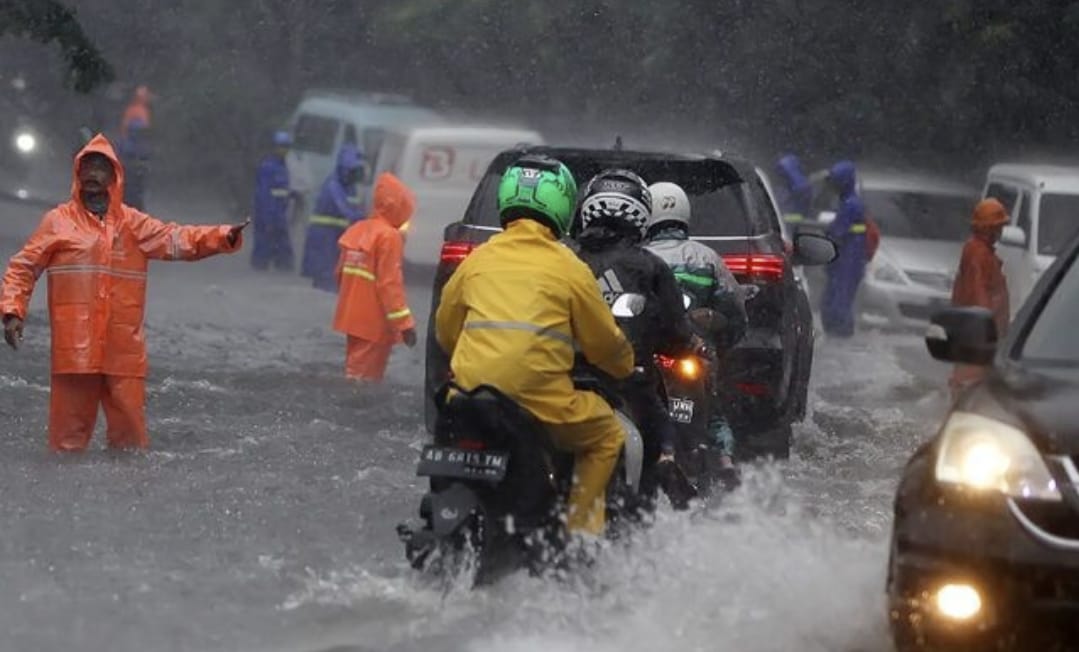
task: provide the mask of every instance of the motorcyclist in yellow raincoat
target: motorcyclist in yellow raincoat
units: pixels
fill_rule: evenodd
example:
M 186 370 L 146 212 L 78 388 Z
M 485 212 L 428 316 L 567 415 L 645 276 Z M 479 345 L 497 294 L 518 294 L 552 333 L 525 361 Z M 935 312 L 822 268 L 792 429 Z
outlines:
M 457 269 L 444 288 L 436 317 L 436 335 L 439 345 L 449 354 L 454 383 L 469 391 L 482 383 L 493 386 L 520 404 L 545 425 L 556 446 L 575 454 L 575 469 L 567 519 L 568 531 L 599 535 L 605 524 L 605 490 L 617 461 L 626 434 L 609 405 L 595 393 L 575 390 L 571 376 L 576 346 L 588 361 L 617 379 L 628 377 L 634 369 L 634 352 L 616 323 L 590 269 L 558 239 L 569 229 L 578 189 L 570 171 L 559 161 L 543 156 L 525 156 L 507 169 L 498 188 L 498 205 L 504 231 L 477 248 Z

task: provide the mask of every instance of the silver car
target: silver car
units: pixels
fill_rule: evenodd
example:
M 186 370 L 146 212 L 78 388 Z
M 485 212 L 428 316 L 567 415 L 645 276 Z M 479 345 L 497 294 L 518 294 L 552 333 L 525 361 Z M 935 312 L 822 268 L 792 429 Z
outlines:
M 859 191 L 869 215 L 879 226 L 881 233 L 880 245 L 868 268 L 858 296 L 858 315 L 862 324 L 889 327 L 924 329 L 934 311 L 950 305 L 951 291 L 963 244 L 969 234 L 970 215 L 979 198 L 978 188 L 924 174 L 870 170 L 858 172 Z M 814 174 L 818 181 L 816 206 L 835 206 L 835 196 L 823 187 L 823 174 Z M 834 219 L 834 213 L 829 210 L 818 213 L 817 219 L 823 226 Z

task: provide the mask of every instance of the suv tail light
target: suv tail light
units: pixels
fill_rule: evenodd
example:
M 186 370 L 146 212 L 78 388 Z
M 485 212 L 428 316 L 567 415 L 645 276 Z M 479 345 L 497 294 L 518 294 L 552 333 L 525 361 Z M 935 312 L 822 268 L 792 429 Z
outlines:
M 722 256 L 729 270 L 738 277 L 744 277 L 751 281 L 758 281 L 768 283 L 777 283 L 782 281 L 785 269 L 785 258 L 778 254 L 726 254 Z
M 440 262 L 443 264 L 457 265 L 464 261 L 471 252 L 476 248 L 477 244 L 470 242 L 455 242 L 451 241 L 444 243 L 441 249 Z

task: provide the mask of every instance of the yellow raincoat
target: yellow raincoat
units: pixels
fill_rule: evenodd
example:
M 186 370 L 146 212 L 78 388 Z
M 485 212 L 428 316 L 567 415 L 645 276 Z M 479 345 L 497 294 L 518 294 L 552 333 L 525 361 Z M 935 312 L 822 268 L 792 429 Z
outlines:
M 441 347 L 450 354 L 454 382 L 468 390 L 484 383 L 498 388 L 545 423 L 556 445 L 576 454 L 574 487 L 569 500 L 568 529 L 598 534 L 605 523 L 604 494 L 625 436 L 611 408 L 595 393 L 575 390 L 571 377 L 576 345 L 590 362 L 618 379 L 628 376 L 634 368 L 633 351 L 613 317 L 589 268 L 568 248 L 556 240 L 549 228 L 533 220 L 517 220 L 477 249 L 459 266 L 444 288 L 436 318 L 436 337 Z

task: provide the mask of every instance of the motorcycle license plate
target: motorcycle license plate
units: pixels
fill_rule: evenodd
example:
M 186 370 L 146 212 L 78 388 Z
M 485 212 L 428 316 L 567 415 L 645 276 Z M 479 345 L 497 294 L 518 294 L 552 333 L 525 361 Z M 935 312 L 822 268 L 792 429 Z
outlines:
M 417 471 L 418 476 L 448 477 L 475 480 L 500 481 L 505 477 L 510 453 L 499 451 L 478 451 L 428 445 L 422 451 Z
M 670 416 L 675 422 L 682 423 L 691 423 L 693 419 L 694 409 L 694 401 L 675 397 L 671 397 L 670 402 Z

